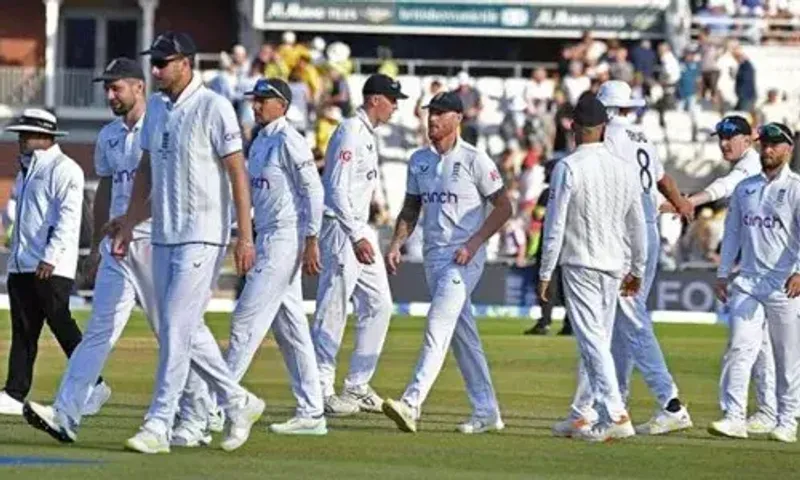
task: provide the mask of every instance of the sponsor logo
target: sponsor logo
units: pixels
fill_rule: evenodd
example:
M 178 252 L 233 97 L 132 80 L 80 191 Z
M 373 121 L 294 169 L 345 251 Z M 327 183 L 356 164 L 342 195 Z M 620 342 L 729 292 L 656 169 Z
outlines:
M 452 281 L 452 283 L 457 285 L 462 283 L 461 279 L 457 278 L 453 278 Z
M 451 174 L 451 180 L 458 180 L 459 176 L 460 176 L 461 164 L 460 162 L 456 162 L 453 166 L 453 168 Z
M 496 170 L 492 170 L 489 174 L 490 179 L 495 182 L 500 180 L 500 175 L 498 171 Z
M 338 158 L 342 163 L 346 163 L 352 160 L 352 155 L 353 157 L 352 151 L 348 150 L 343 150 L 339 152 Z
M 625 130 L 626 133 L 630 140 L 637 143 L 647 143 L 647 139 L 644 133 L 645 132 L 636 132 L 629 130 Z
M 241 138 L 242 133 L 238 131 L 236 132 L 225 133 L 223 137 L 224 142 L 230 142 Z
M 367 173 L 366 178 L 367 176 L 367 180 L 373 180 L 376 178 L 377 178 L 378 173 L 376 169 L 373 169 L 368 172 Z
M 755 193 L 756 193 L 757 189 L 746 189 L 745 192 L 747 195 L 751 195 Z
M 199 268 L 200 267 L 202 263 L 200 262 L 193 262 L 193 266 L 196 268 Z
M 780 189 L 777 196 L 776 203 L 783 203 L 785 200 L 786 193 L 786 189 L 784 188 L 785 189 Z
M 777 228 L 785 229 L 785 227 L 780 217 L 776 215 L 766 216 L 763 217 L 758 215 L 745 214 L 742 219 L 744 225 L 749 227 L 770 229 Z
M 113 180 L 112 180 L 114 184 L 125 183 L 130 182 L 134 180 L 137 169 L 135 168 L 128 170 L 119 170 L 115 172 L 113 176 Z
M 458 203 L 458 195 L 452 192 L 448 191 L 444 191 L 440 192 L 424 192 L 421 194 L 422 202 L 423 204 L 432 203 L 444 204 L 449 203 Z
M 167 150 L 169 147 L 170 140 L 170 136 L 168 131 L 164 131 L 162 135 L 161 148 L 163 150 Z
M 119 139 L 109 139 L 108 144 L 111 149 L 113 149 L 117 147 L 119 145 L 120 141 Z
M 260 190 L 264 189 L 270 189 L 270 183 L 267 178 L 259 177 L 251 177 L 250 182 L 251 188 Z
M 372 152 L 374 147 L 374 145 L 373 144 L 369 144 L 365 147 L 371 152 Z
M 421 165 L 420 167 L 419 165 L 419 170 L 421 173 L 425 173 L 429 170 L 430 166 L 431 165 Z

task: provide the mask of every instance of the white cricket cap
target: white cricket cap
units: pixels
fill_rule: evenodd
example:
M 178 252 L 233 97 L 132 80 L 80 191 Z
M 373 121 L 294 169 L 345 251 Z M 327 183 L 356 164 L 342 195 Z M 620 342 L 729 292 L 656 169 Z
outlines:
M 606 107 L 629 108 L 636 108 L 646 106 L 645 99 L 632 98 L 632 89 L 626 82 L 618 80 L 609 80 L 602 84 L 597 94 L 597 99 Z
M 53 114 L 46 110 L 35 108 L 24 109 L 22 115 L 5 128 L 6 131 L 15 132 L 29 132 L 49 134 L 55 137 L 66 136 L 68 132 L 57 130 L 57 119 Z

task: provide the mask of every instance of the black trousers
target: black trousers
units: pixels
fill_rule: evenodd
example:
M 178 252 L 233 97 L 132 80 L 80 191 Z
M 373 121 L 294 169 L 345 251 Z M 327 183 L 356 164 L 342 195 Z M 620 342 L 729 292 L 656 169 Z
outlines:
M 40 280 L 32 273 L 10 273 L 7 283 L 10 305 L 12 328 L 8 375 L 5 387 L 6 394 L 19 401 L 23 401 L 31 389 L 33 370 L 38 350 L 38 342 L 45 320 L 68 358 L 83 338 L 76 321 L 72 318 L 69 306 L 70 294 L 74 283 L 71 279 L 54 276 L 46 280 Z

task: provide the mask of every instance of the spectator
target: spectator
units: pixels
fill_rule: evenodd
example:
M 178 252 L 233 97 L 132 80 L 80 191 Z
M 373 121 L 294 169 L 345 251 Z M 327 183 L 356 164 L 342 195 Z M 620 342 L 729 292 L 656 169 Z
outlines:
M 256 125 L 255 115 L 252 109 L 252 97 L 245 96 L 244 92 L 252 91 L 256 83 L 262 76 L 259 63 L 255 62 L 251 66 L 250 75 L 245 78 L 241 79 L 237 86 L 237 96 L 239 99 L 237 113 L 240 123 L 242 131 L 242 135 L 245 145 L 249 145 L 250 141 L 254 138 Z
M 715 224 L 714 213 L 712 209 L 708 207 L 703 207 L 697 218 L 689 227 L 680 242 L 683 259 L 685 267 L 704 268 L 714 268 L 719 262 L 720 258 L 717 252 L 721 238 L 718 234 Z
M 299 57 L 296 66 L 301 77 L 308 87 L 314 103 L 318 103 L 321 95 L 322 95 L 322 78 L 317 67 L 310 63 L 311 58 L 309 53 L 305 53 Z
M 238 99 L 237 89 L 239 80 L 236 66 L 227 52 L 220 52 L 219 59 L 219 72 L 208 84 L 208 88 L 218 94 L 228 99 L 235 107 Z
M 766 101 L 760 108 L 758 112 L 758 123 L 761 125 L 774 122 L 780 123 L 788 125 L 791 124 L 790 118 L 791 116 L 788 106 L 784 100 L 780 97 L 778 89 L 772 88 L 768 91 Z
M 318 169 L 321 173 L 324 166 L 324 159 L 328 144 L 333 133 L 343 118 L 341 111 L 338 107 L 331 105 L 323 109 L 320 116 L 317 120 L 315 127 L 315 145 L 314 154 Z
M 677 96 L 680 109 L 689 113 L 692 126 L 692 141 L 696 141 L 697 131 L 697 94 L 701 73 L 700 63 L 697 54 L 689 50 L 686 50 L 683 61 L 681 64 L 681 72 L 677 87 Z
M 547 78 L 547 71 L 542 67 L 534 69 L 530 80 L 525 87 L 523 95 L 526 106 L 526 112 L 530 115 L 540 114 L 542 110 L 546 108 L 549 102 L 552 100 L 555 88 L 555 84 L 552 79 Z
M 349 117 L 352 113 L 352 105 L 349 85 L 345 76 L 347 72 L 343 72 L 341 64 L 331 64 L 328 70 L 329 74 L 330 88 L 327 94 L 327 99 L 325 103 L 337 106 L 341 110 L 343 117 Z
M 419 124 L 418 133 L 422 144 L 427 145 L 429 144 L 427 130 L 428 110 L 422 107 L 427 105 L 434 96 L 444 90 L 444 85 L 440 79 L 434 78 L 430 84 L 427 92 L 423 92 L 416 105 L 415 111 L 415 115 L 419 120 Z
M 250 63 L 248 59 L 247 52 L 244 46 L 237 44 L 231 49 L 231 58 L 234 69 L 234 74 L 241 78 L 245 77 L 250 73 Z
M 655 79 L 655 71 L 657 62 L 657 58 L 656 54 L 653 50 L 650 40 L 644 40 L 632 50 L 631 59 L 635 72 L 641 73 L 645 81 L 649 81 Z
M 698 39 L 698 47 L 700 55 L 702 83 L 702 88 L 700 95 L 702 99 L 706 99 L 711 101 L 713 105 L 719 106 L 720 100 L 717 89 L 717 84 L 720 76 L 720 72 L 718 62 L 720 52 L 718 46 L 714 43 L 710 37 L 708 28 L 706 26 L 700 33 Z
M 555 125 L 553 141 L 553 156 L 564 156 L 574 148 L 574 140 L 571 129 L 572 125 L 573 106 L 571 102 L 567 101 L 566 95 L 562 90 L 557 90 L 554 95 L 554 121 Z
M 586 30 L 583 34 L 581 42 L 578 45 L 579 54 L 582 60 L 586 62 L 593 62 L 597 63 L 608 50 L 606 43 L 594 39 L 592 32 L 590 30 Z
M 289 82 L 288 84 L 292 94 L 292 100 L 287 110 L 286 117 L 290 124 L 293 126 L 303 135 L 309 130 L 309 116 L 313 106 L 311 93 L 308 87 L 302 78 L 302 73 L 299 68 L 295 67 L 289 76 Z
M 463 140 L 472 145 L 476 145 L 479 137 L 479 132 L 478 117 L 483 107 L 480 93 L 477 89 L 470 85 L 471 81 L 469 74 L 462 70 L 457 76 L 458 86 L 456 92 L 461 100 L 464 109 L 463 118 L 461 126 L 461 136 Z
M 752 112 L 755 106 L 756 98 L 756 77 L 754 67 L 740 47 L 733 51 L 733 55 L 738 64 L 738 68 L 735 79 L 735 88 L 737 99 L 736 110 L 746 112 Z
M 377 56 L 380 62 L 378 69 L 378 73 L 386 75 L 392 78 L 396 78 L 399 74 L 399 65 L 394 61 L 392 52 L 390 48 L 383 46 L 379 46 L 377 49 Z
M 260 47 L 257 63 L 260 67 L 261 74 L 266 78 L 278 78 L 286 80 L 290 71 L 287 65 L 278 54 L 272 44 L 266 43 Z
M 325 53 L 326 43 L 322 37 L 318 36 L 313 38 L 311 45 L 310 51 L 311 59 L 312 64 L 318 67 L 322 67 L 326 62 L 326 57 Z
M 623 81 L 630 84 L 633 78 L 634 72 L 634 68 L 632 63 L 628 61 L 628 51 L 624 48 L 617 48 L 615 51 L 615 56 L 612 63 L 610 63 L 609 72 L 611 79 Z
M 591 81 L 589 77 L 584 74 L 584 66 L 580 61 L 574 60 L 570 63 L 569 73 L 563 80 L 563 84 L 569 103 L 574 106 L 577 102 L 580 96 L 591 87 Z
M 294 32 L 290 31 L 285 31 L 282 37 L 282 41 L 283 41 L 278 50 L 278 54 L 285 64 L 289 72 L 298 64 L 301 57 L 307 57 L 310 62 L 311 58 L 311 52 L 305 45 L 298 43 Z
M 543 158 L 544 151 L 543 146 L 537 143 L 533 143 L 528 146 L 522 165 L 522 169 L 519 179 L 519 197 L 520 213 L 530 215 L 534 207 L 539 196 L 545 187 L 545 168 L 541 165 Z
M 663 41 L 658 47 L 659 60 L 661 65 L 660 82 L 664 90 L 660 106 L 661 110 L 673 109 L 675 104 L 676 87 L 681 75 L 681 68 L 678 60 L 672 51 L 670 45 Z
M 758 17 L 763 17 L 765 13 L 764 5 L 763 4 L 763 0 L 740 0 L 741 3 L 739 7 L 739 15 L 743 16 Z

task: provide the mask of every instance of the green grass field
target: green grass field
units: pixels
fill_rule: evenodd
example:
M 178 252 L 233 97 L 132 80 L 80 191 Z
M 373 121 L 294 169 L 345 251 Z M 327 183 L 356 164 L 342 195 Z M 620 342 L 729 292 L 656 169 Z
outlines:
M 157 348 L 141 316 L 133 318 L 104 372 L 113 390 L 111 401 L 98 416 L 85 419 L 77 444 L 64 446 L 26 425 L 20 417 L 0 417 L 0 479 L 181 479 L 343 478 L 404 479 L 415 478 L 572 479 L 606 478 L 625 479 L 654 478 L 663 479 L 800 478 L 800 447 L 762 440 L 732 441 L 713 438 L 704 429 L 718 414 L 716 401 L 719 361 L 725 341 L 724 326 L 659 325 L 657 329 L 672 370 L 697 425 L 694 430 L 668 437 L 640 438 L 598 446 L 550 436 L 550 426 L 566 412 L 574 386 L 575 352 L 574 339 L 555 337 L 526 337 L 519 334 L 527 324 L 514 320 L 483 320 L 480 325 L 507 427 L 502 433 L 469 437 L 454 433 L 454 426 L 470 414 L 460 377 L 452 358 L 447 363 L 425 407 L 419 434 L 402 434 L 384 416 L 363 414 L 353 418 L 329 420 L 330 435 L 320 438 L 288 438 L 266 433 L 268 423 L 286 419 L 294 408 L 281 357 L 271 338 L 264 344 L 245 380 L 247 386 L 267 400 L 268 410 L 245 446 L 230 455 L 215 447 L 174 451 L 171 455 L 145 456 L 122 451 L 123 441 L 137 431 L 151 396 Z M 399 317 L 394 319 L 373 387 L 383 395 L 398 397 L 409 377 L 419 349 L 423 320 Z M 63 355 L 48 332 L 41 343 L 32 400 L 50 402 L 64 365 Z M 655 407 L 646 389 L 637 376 L 630 410 L 636 422 L 646 421 Z M 97 462 L 84 464 L 31 466 L 3 465 L 3 458 L 32 456 Z M 9 333 L 6 311 L 0 314 L 0 372 L 4 379 Z M 208 315 L 217 338 L 227 338 L 228 315 Z M 353 343 L 348 334 L 344 345 Z

